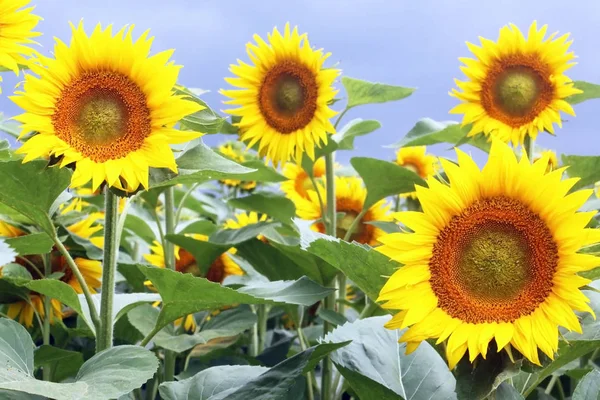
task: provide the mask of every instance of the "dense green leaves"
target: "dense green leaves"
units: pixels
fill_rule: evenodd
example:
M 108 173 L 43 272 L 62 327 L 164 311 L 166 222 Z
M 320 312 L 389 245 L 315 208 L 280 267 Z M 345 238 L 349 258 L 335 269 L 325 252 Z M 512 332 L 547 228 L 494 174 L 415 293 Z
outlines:
M 335 342 L 352 341 L 349 345 L 334 352 L 331 357 L 334 363 L 342 367 L 340 371 L 348 381 L 351 387 L 361 393 L 385 393 L 384 387 L 396 394 L 396 398 L 419 400 L 438 399 L 456 399 L 455 388 L 456 381 L 444 361 L 433 347 L 426 342 L 421 343 L 418 349 L 409 355 L 405 355 L 406 343 L 398 343 L 398 332 L 384 328 L 384 324 L 389 320 L 389 315 L 359 320 L 339 327 L 325 337 L 323 342 Z M 354 373 L 347 374 L 348 369 Z
M 311 253 L 321 258 L 342 272 L 358 287 L 369 297 L 374 301 L 378 298 L 379 292 L 385 283 L 387 278 L 392 275 L 395 270 L 399 265 L 392 261 L 382 254 L 374 250 L 369 246 L 356 243 L 351 244 L 343 241 L 331 241 L 323 239 L 318 239 L 310 244 L 307 250 Z
M 583 93 L 577 94 L 566 98 L 566 101 L 573 105 L 578 104 L 587 100 L 600 98 L 600 85 L 595 84 L 582 81 L 574 81 L 574 87 L 579 89 L 583 91 Z
M 49 211 L 54 202 L 69 184 L 71 172 L 67 169 L 60 169 L 56 167 L 48 168 L 46 161 L 34 161 L 24 164 L 18 160 L 14 161 L 0 162 L 0 203 L 26 217 L 50 236 L 54 235 L 54 227 L 49 215 Z
M 266 214 L 275 219 L 287 224 L 291 224 L 292 217 L 294 218 L 296 211 L 294 203 L 284 196 L 266 192 L 264 193 L 255 193 L 251 195 L 232 199 L 227 202 L 234 208 Z
M 381 127 L 380 121 L 372 120 L 363 120 L 359 118 L 349 121 L 344 127 L 331 137 L 337 144 L 337 150 L 354 150 L 354 140 L 356 137 L 365 135 L 373 132 Z
M 563 165 L 568 166 L 567 172 L 570 177 L 576 177 L 580 180 L 573 186 L 572 190 L 577 190 L 587 186 L 591 185 L 600 180 L 600 156 L 588 156 L 566 155 L 562 155 L 562 161 Z
M 350 108 L 358 105 L 369 104 L 382 103 L 404 99 L 412 94 L 416 89 L 378 83 L 374 83 L 348 77 L 342 77 L 342 83 L 347 93 L 348 99 L 347 107 Z
M 416 173 L 406 168 L 400 166 L 394 163 L 367 157 L 356 157 L 351 159 L 351 163 L 363 180 L 367 189 L 367 196 L 363 206 L 366 210 L 379 201 L 391 195 L 414 192 L 416 184 L 426 186 L 425 181 Z
M 84 363 L 72 383 L 57 383 L 36 380 L 33 375 L 34 369 L 34 344 L 26 330 L 20 324 L 8 319 L 0 319 L 0 326 L 0 389 L 4 389 L 44 396 L 55 399 L 104 400 L 121 396 L 140 386 L 152 376 L 158 367 L 158 361 L 152 353 L 138 346 L 123 346 L 115 347 L 99 353 Z

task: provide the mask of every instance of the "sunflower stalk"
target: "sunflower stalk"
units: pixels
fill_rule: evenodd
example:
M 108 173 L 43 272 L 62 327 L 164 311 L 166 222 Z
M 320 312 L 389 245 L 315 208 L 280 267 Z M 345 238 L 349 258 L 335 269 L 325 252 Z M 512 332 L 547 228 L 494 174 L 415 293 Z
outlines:
M 45 313 L 43 321 L 43 327 L 42 332 L 44 345 L 50 345 L 50 325 L 51 299 L 49 296 L 44 296 L 44 309 Z M 43 260 L 45 271 L 45 276 L 49 276 L 52 272 L 52 267 L 50 258 L 50 254 L 44 254 Z M 43 381 L 50 381 L 51 379 L 52 371 L 50 363 L 43 366 Z
M 524 139 L 523 145 L 528 158 L 530 162 L 533 162 L 534 158 L 535 141 L 536 140 L 531 137 L 532 136 L 526 135 Z
M 258 329 L 258 344 L 257 353 L 260 354 L 265 350 L 266 337 L 267 333 L 267 324 L 269 311 L 266 305 L 257 305 Z
M 165 191 L 165 234 L 167 235 L 175 233 L 175 214 L 174 191 L 172 186 Z M 176 362 L 176 353 L 169 350 L 165 350 L 164 355 L 165 359 L 164 368 L 164 382 L 174 381 Z M 173 243 L 168 240 L 164 240 L 164 246 L 165 267 L 174 271 L 176 270 L 175 250 Z
M 100 318 L 101 319 L 100 328 L 97 332 L 96 352 L 97 353 L 112 347 L 113 341 L 113 304 L 115 288 L 115 278 L 119 244 L 118 239 L 118 196 L 113 193 L 107 185 L 105 192 L 105 214 L 104 237 L 104 247 L 103 262 L 101 295 Z M 88 287 L 85 283 L 82 286 Z

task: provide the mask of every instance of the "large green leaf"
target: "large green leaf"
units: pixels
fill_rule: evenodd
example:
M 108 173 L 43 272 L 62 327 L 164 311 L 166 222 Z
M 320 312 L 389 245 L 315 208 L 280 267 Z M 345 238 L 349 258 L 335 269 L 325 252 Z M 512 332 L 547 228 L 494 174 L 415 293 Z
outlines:
M 175 89 L 176 94 L 185 96 L 191 100 L 201 105 L 203 109 L 193 114 L 185 116 L 180 122 L 180 128 L 184 130 L 191 130 L 203 133 L 212 134 L 218 133 L 221 131 L 225 118 L 220 116 L 208 106 L 208 104 L 202 100 L 193 92 L 187 88 L 179 86 Z
M 461 127 L 461 124 L 455 121 L 436 121 L 430 118 L 423 118 L 417 122 L 413 128 L 398 142 L 389 146 L 395 148 L 436 144 L 441 143 L 448 143 L 453 144 L 457 143 L 467 135 L 468 131 L 465 127 Z
M 595 84 L 582 81 L 574 81 L 574 87 L 579 89 L 583 91 L 583 93 L 577 94 L 566 98 L 566 101 L 573 105 L 578 104 L 587 100 L 600 98 L 600 85 Z
M 356 243 L 349 243 L 342 241 L 332 241 L 324 239 L 318 239 L 310 244 L 307 250 L 311 253 L 321 258 L 342 272 L 358 287 L 369 297 L 374 301 L 376 300 L 382 287 L 385 283 L 388 277 L 392 275 L 399 266 L 396 262 L 388 259 L 388 257 L 376 251 L 369 246 Z
M 506 380 L 519 374 L 522 363 L 522 359 L 513 364 L 507 353 L 503 351 L 497 352 L 495 348 L 491 348 L 488 352 L 486 359 L 478 359 L 476 363 L 471 363 L 465 356 L 458 364 L 455 372 L 456 382 L 456 392 L 459 400 L 481 400 L 488 399 L 491 394 Z
M 271 227 L 277 227 L 281 225 L 281 223 L 273 221 L 259 221 L 259 222 L 247 225 L 239 229 L 221 229 L 215 232 L 210 236 L 209 241 L 212 243 L 233 246 L 253 239 L 266 230 Z
M 600 399 L 600 372 L 597 370 L 593 370 L 583 377 L 575 389 L 571 398 L 573 400 L 587 400 Z
M 269 370 L 268 368 L 259 366 L 237 365 L 225 365 L 209 368 L 202 371 L 190 378 L 176 382 L 171 382 L 163 383 L 159 388 L 160 394 L 164 400 L 210 400 L 225 399 L 227 394 L 236 390 Z
M 378 83 L 374 83 L 348 77 L 342 77 L 341 81 L 344 86 L 347 93 L 348 101 L 347 107 L 349 108 L 359 105 L 367 104 L 382 103 L 404 99 L 412 94 L 416 89 Z
M 255 297 L 268 299 L 276 302 L 288 304 L 300 305 L 308 307 L 319 301 L 327 296 L 336 289 L 326 288 L 306 277 L 302 277 L 294 281 L 266 281 L 252 280 L 248 282 L 242 287 L 237 290 L 238 292 L 248 294 Z
M 239 307 L 234 309 L 224 311 L 216 316 L 211 318 L 210 323 L 203 327 L 201 331 L 193 334 L 179 333 L 172 323 L 165 327 L 153 338 L 153 342 L 158 346 L 175 352 L 180 353 L 190 349 L 199 344 L 204 344 L 213 339 L 217 338 L 237 336 L 253 326 L 256 322 L 256 315 L 246 308 Z M 147 304 L 135 308 L 128 313 L 128 317 L 131 324 L 145 336 L 149 334 L 154 328 L 159 314 L 159 310 Z
M 524 400 L 524 398 L 513 386 L 506 382 L 502 382 L 495 391 L 494 396 L 494 400 Z
M 275 219 L 287 224 L 291 224 L 296 212 L 295 206 L 293 202 L 284 196 L 272 193 L 255 193 L 248 196 L 231 199 L 228 202 L 232 207 L 249 211 L 254 211 L 259 213 L 266 214 Z
M 11 238 L 5 238 L 4 240 L 10 247 L 14 249 L 17 254 L 22 256 L 27 255 L 33 255 L 49 253 L 53 245 L 52 239 L 45 233 L 35 233 L 27 235 Z
M 328 354 L 348 344 L 348 342 L 343 343 L 327 343 L 312 347 L 287 359 L 268 370 L 231 369 L 233 367 L 213 367 L 203 371 L 191 378 L 177 382 L 163 383 L 159 388 L 161 396 L 167 400 L 202 400 L 206 399 L 215 400 L 219 399 L 234 400 L 303 400 L 305 385 L 302 378 L 302 374 L 312 370 L 319 361 Z M 234 379 L 239 376 L 240 382 Z
M 18 323 L 9 319 L 0 319 L 0 326 L 0 389 L 4 389 L 44 396 L 60 400 L 104 400 L 121 396 L 140 386 L 152 377 L 158 366 L 158 361 L 154 354 L 139 346 L 121 346 L 112 348 L 97 354 L 83 364 L 75 379 L 72 383 L 57 383 L 36 380 L 33 375 L 34 369 L 34 343 L 25 329 Z
M 211 265 L 219 256 L 228 250 L 232 246 L 226 245 L 222 245 L 196 239 L 183 235 L 167 235 L 166 238 L 171 242 L 183 248 L 192 254 L 198 266 L 201 275 L 205 276 Z
M 426 186 L 425 181 L 416 173 L 406 168 L 400 166 L 394 163 L 367 157 L 353 157 L 350 162 L 363 180 L 367 189 L 367 196 L 363 206 L 366 210 L 379 201 L 389 196 L 404 193 L 414 192 L 416 184 Z
M 344 127 L 331 137 L 337 144 L 337 150 L 354 150 L 354 139 L 358 136 L 362 136 L 370 133 L 380 128 L 381 124 L 375 120 L 363 120 L 359 118 L 349 121 Z
M 455 388 L 456 382 L 445 362 L 434 348 L 428 342 L 422 342 L 418 349 L 409 355 L 405 355 L 406 343 L 398 343 L 399 332 L 384 328 L 384 324 L 390 319 L 389 315 L 358 320 L 352 323 L 347 323 L 325 336 L 323 342 L 336 342 L 353 341 L 349 345 L 332 353 L 331 358 L 334 363 L 354 372 L 355 374 L 344 375 L 351 387 L 363 392 L 369 392 L 373 390 L 383 392 L 379 386 L 383 386 L 396 394 L 398 398 L 418 400 L 439 399 L 456 399 Z
M 54 227 L 49 215 L 49 211 L 54 202 L 67 187 L 70 181 L 71 171 L 65 168 L 47 168 L 47 162 L 42 160 L 29 162 L 25 164 L 17 160 L 17 161 L 0 162 L 0 202 L 20 214 L 26 217 L 52 237 L 54 231 Z
M 34 357 L 34 363 L 35 367 L 50 368 L 51 371 L 50 380 L 54 382 L 60 382 L 68 377 L 75 376 L 83 363 L 83 354 L 79 352 L 62 349 L 48 345 L 43 345 L 35 350 Z
M 568 166 L 567 173 L 570 177 L 576 177 L 580 180 L 573 186 L 572 190 L 577 190 L 586 186 L 592 185 L 600 180 L 600 156 L 588 156 L 566 155 L 561 155 L 563 165 Z

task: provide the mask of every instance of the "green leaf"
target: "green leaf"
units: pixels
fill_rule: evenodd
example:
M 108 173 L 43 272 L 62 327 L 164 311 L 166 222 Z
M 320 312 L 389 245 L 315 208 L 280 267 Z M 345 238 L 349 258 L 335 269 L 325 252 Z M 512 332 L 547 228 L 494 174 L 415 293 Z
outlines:
M 379 201 L 389 196 L 404 193 L 414 192 L 416 184 L 426 186 L 425 181 L 416 173 L 406 168 L 400 166 L 394 163 L 367 157 L 353 157 L 350 162 L 363 180 L 367 189 L 367 196 L 364 203 L 363 208 L 367 209 Z
M 356 243 L 349 243 L 342 241 L 331 241 L 324 239 L 318 239 L 310 244 L 307 251 L 321 258 L 342 272 L 359 288 L 371 299 L 375 301 L 379 294 L 388 277 L 392 275 L 399 266 L 397 263 L 391 260 L 386 256 L 374 250 L 369 246 Z
M 31 290 L 47 296 L 51 298 L 59 300 L 62 303 L 73 309 L 78 315 L 83 316 L 83 312 L 76 292 L 71 286 L 61 281 L 54 279 L 39 279 L 37 280 L 33 280 L 21 285 Z
M 342 77 L 341 81 L 344 86 L 347 93 L 348 99 L 347 107 L 350 108 L 358 105 L 369 104 L 382 103 L 404 99 L 412 94 L 416 89 L 378 83 L 374 83 L 348 77 Z
M 23 164 L 21 161 L 0 162 L 0 202 L 20 214 L 28 218 L 50 236 L 54 234 L 54 227 L 49 215 L 49 210 L 54 202 L 70 183 L 71 172 L 67 168 L 60 169 L 56 167 L 47 168 L 47 161 L 38 160 Z
M 166 239 L 190 252 L 193 256 L 199 269 L 199 276 L 205 276 L 213 262 L 222 254 L 228 250 L 232 246 L 212 243 L 210 242 L 198 240 L 184 235 L 167 235 Z
M 3 279 L 8 279 L 11 283 L 15 283 L 27 282 L 33 279 L 31 274 L 26 268 L 21 265 L 14 263 L 10 263 L 2 267 L 2 275 Z
M 581 179 L 572 187 L 571 191 L 575 191 L 587 186 L 591 185 L 600 180 L 600 156 L 588 156 L 566 155 L 562 155 L 562 162 L 564 166 L 568 166 L 570 167 L 566 170 L 569 177 L 576 177 Z
M 50 368 L 52 373 L 50 377 L 52 382 L 60 382 L 69 377 L 75 376 L 84 362 L 82 353 L 58 348 L 48 345 L 43 345 L 35 350 L 34 357 L 34 364 L 35 368 Z
M 45 233 L 35 233 L 27 235 L 11 238 L 5 238 L 4 240 L 11 248 L 15 250 L 17 254 L 22 256 L 29 255 L 46 254 L 50 252 L 54 244 L 52 239 Z
M 251 240 L 255 238 L 269 227 L 276 227 L 280 226 L 280 222 L 268 221 L 260 221 L 257 223 L 247 225 L 239 229 L 221 229 L 212 234 L 209 239 L 210 243 L 233 246 Z
M 158 361 L 152 352 L 138 346 L 121 346 L 112 348 L 97 354 L 83 364 L 76 377 L 72 383 L 57 383 L 36 380 L 33 375 L 34 367 L 34 344 L 26 329 L 16 322 L 9 319 L 0 319 L 0 372 L 0 389 L 4 389 L 44 396 L 55 399 L 104 400 L 110 398 L 116 398 L 127 393 L 140 386 L 153 376 L 158 367 Z
M 494 400 L 524 400 L 524 398 L 513 386 L 506 382 L 502 382 L 496 390 Z
M 349 345 L 332 353 L 330 358 L 335 363 L 355 373 L 344 375 L 351 387 L 363 392 L 374 390 L 378 392 L 384 392 L 380 387 L 386 388 L 396 394 L 396 398 L 419 400 L 436 399 L 457 399 L 454 391 L 456 382 L 445 362 L 431 345 L 425 341 L 410 355 L 405 355 L 406 343 L 398 343 L 399 332 L 384 328 L 384 324 L 389 320 L 389 315 L 358 320 L 352 323 L 347 323 L 325 336 L 323 342 L 336 342 L 353 341 Z
M 595 84 L 582 81 L 575 81 L 573 86 L 578 89 L 582 90 L 583 93 L 572 95 L 565 99 L 569 103 L 573 105 L 581 103 L 587 100 L 600 98 L 600 85 Z
M 202 234 L 208 236 L 215 232 L 217 228 L 213 222 L 206 220 L 198 220 L 190 223 L 184 226 L 177 234 L 183 235 L 187 233 L 198 234 Z M 183 227 L 183 224 L 179 225 Z
M 459 142 L 468 135 L 469 129 L 466 127 L 461 127 L 461 124 L 455 121 L 436 121 L 430 118 L 423 118 L 417 122 L 413 128 L 398 142 L 392 145 L 386 147 L 398 148 L 405 147 L 427 145 L 431 145 L 441 143 L 447 143 L 454 144 Z
M 354 139 L 358 136 L 362 136 L 373 132 L 381 127 L 380 122 L 375 120 L 363 120 L 359 118 L 349 121 L 344 127 L 331 137 L 338 145 L 338 150 L 354 150 Z
M 259 213 L 266 214 L 275 219 L 287 224 L 291 224 L 296 212 L 295 206 L 293 202 L 284 196 L 272 193 L 255 193 L 248 196 L 232 199 L 228 201 L 229 205 L 237 209 L 241 209 L 249 211 L 255 211 Z
M 585 400 L 600 399 L 600 372 L 597 370 L 593 370 L 583 377 L 575 389 L 571 398 L 573 400 Z
M 156 235 L 152 229 L 145 220 L 129 212 L 126 217 L 124 226 L 125 230 L 131 231 L 135 235 L 143 240 L 147 243 L 151 244 L 156 239 Z M 123 244 L 123 240 L 128 240 L 123 236 L 122 241 Z
M 347 343 L 332 343 L 322 344 L 308 349 L 291 357 L 259 375 L 259 370 L 243 370 L 220 367 L 213 367 L 205 370 L 191 378 L 177 382 L 162 383 L 159 389 L 161 395 L 167 400 L 187 400 L 206 399 L 215 400 L 219 399 L 236 400 L 273 400 L 277 399 L 294 400 L 304 399 L 303 391 L 305 387 L 302 374 L 311 370 L 324 357 L 331 352 L 345 346 Z M 206 392 L 219 391 L 216 396 L 206 397 L 202 393 L 203 387 Z M 231 378 L 240 376 L 241 383 L 233 379 L 227 379 L 231 371 Z
M 167 382 L 160 385 L 159 389 L 161 397 L 165 400 L 210 400 L 225 399 L 226 394 L 234 391 L 269 370 L 268 368 L 257 366 L 235 365 L 226 365 L 222 366 L 212 367 L 202 371 L 190 378 L 176 382 Z
M 29 394 L 21 392 L 18 392 L 6 390 L 0 390 L 0 398 L 4 400 L 47 400 L 47 398 L 46 397 L 36 396 Z
M 317 315 L 327 322 L 331 323 L 336 326 L 341 326 L 348 322 L 345 316 L 333 310 L 321 308 L 317 311 Z
M 209 107 L 207 103 L 202 100 L 187 88 L 180 86 L 176 88 L 175 93 L 179 95 L 185 95 L 191 100 L 203 106 L 203 109 L 193 114 L 185 116 L 180 122 L 180 126 L 182 130 L 191 130 L 208 134 L 220 133 L 225 118 L 220 116 Z
M 227 310 L 212 318 L 210 327 L 205 327 L 199 332 L 193 334 L 181 333 L 178 334 L 178 329 L 172 324 L 166 325 L 152 340 L 156 345 L 165 349 L 180 353 L 188 350 L 199 344 L 204 344 L 211 340 L 216 338 L 236 336 L 253 327 L 256 322 L 256 315 L 247 308 L 238 308 L 231 310 Z M 128 317 L 131 324 L 145 336 L 149 334 L 155 326 L 159 314 L 159 310 L 147 304 L 135 308 L 128 313 Z
M 497 352 L 493 344 L 488 353 L 486 359 L 479 359 L 477 363 L 472 363 L 466 358 L 461 359 L 455 371 L 456 381 L 456 392 L 459 400 L 481 400 L 486 399 L 506 380 L 518 374 L 522 365 L 522 361 L 518 360 L 516 364 L 511 361 L 508 355 L 503 351 Z
M 237 291 L 209 281 L 203 278 L 197 278 L 190 274 L 184 274 L 166 269 L 142 266 L 137 266 L 153 284 L 162 297 L 162 307 L 158 318 L 156 327 L 161 328 L 180 317 L 200 311 L 217 309 L 237 304 L 264 304 L 276 302 L 283 302 L 308 306 L 313 304 L 320 295 L 326 295 L 329 291 L 307 278 L 289 282 L 271 282 L 241 289 Z

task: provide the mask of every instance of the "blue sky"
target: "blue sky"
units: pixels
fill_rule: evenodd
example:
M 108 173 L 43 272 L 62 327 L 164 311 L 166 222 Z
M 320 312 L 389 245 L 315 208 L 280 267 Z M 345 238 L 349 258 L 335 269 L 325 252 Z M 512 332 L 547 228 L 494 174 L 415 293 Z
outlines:
M 353 118 L 376 119 L 382 122 L 383 128 L 368 136 L 356 140 L 356 150 L 352 153 L 340 153 L 338 159 L 344 163 L 353 155 L 393 159 L 393 150 L 381 147 L 396 142 L 423 116 L 445 121 L 457 118 L 447 113 L 457 102 L 446 93 L 453 87 L 453 78 L 462 78 L 457 57 L 470 56 L 464 41 L 477 42 L 477 36 L 483 36 L 495 40 L 500 27 L 512 21 L 525 31 L 533 20 L 549 25 L 549 31 L 570 32 L 575 40 L 572 48 L 578 57 L 578 65 L 571 69 L 569 74 L 572 79 L 600 83 L 600 53 L 598 49 L 600 2 L 594 0 L 565 2 L 561 0 L 513 0 L 503 1 L 463 0 L 445 1 L 324 0 L 283 1 L 271 0 L 246 1 L 238 0 L 33 0 L 37 14 L 44 18 L 37 29 L 45 34 L 39 39 L 44 53 L 51 52 L 55 35 L 67 42 L 70 36 L 69 21 L 78 22 L 82 17 L 89 32 L 97 22 L 116 25 L 135 24 L 137 33 L 149 28 L 155 37 L 153 51 L 175 48 L 174 60 L 183 66 L 179 81 L 187 86 L 211 90 L 203 97 L 214 109 L 224 109 L 223 98 L 217 91 L 226 85 L 222 78 L 230 75 L 227 68 L 239 58 L 246 60 L 245 46 L 255 32 L 263 36 L 276 25 L 281 27 L 288 21 L 308 33 L 312 44 L 332 53 L 331 62 L 338 62 L 345 75 L 367 80 L 418 88 L 412 96 L 399 102 L 358 107 L 347 114 L 348 121 Z M 569 117 L 562 130 L 557 130 L 557 138 L 544 133 L 537 143 L 560 153 L 588 155 L 600 152 L 600 142 L 597 138 L 599 101 L 591 101 L 576 106 L 577 118 Z M 18 115 L 19 109 L 6 97 L 19 79 L 5 73 L 0 108 L 7 116 Z M 215 145 L 221 139 L 212 137 L 205 141 Z M 437 146 L 438 154 L 451 155 L 443 152 L 447 146 Z

